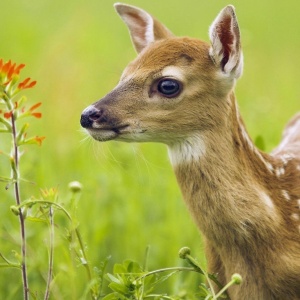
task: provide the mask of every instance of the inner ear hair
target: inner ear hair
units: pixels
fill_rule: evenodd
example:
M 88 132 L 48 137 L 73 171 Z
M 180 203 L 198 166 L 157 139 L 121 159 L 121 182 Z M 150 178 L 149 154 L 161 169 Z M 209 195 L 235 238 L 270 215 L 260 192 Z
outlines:
M 153 17 L 147 12 L 139 8 L 133 6 L 117 3 L 114 6 L 117 12 L 128 27 L 134 47 L 138 53 L 140 52 L 151 43 L 156 40 L 163 39 L 173 36 L 173 35 L 166 27 Z
M 212 45 L 210 51 L 210 55 L 215 64 L 219 65 L 224 74 L 230 75 L 234 75 L 234 77 L 238 77 L 241 75 L 242 67 L 242 56 L 240 40 L 240 33 L 238 24 L 237 20 L 233 6 L 229 5 L 222 10 L 212 24 L 209 32 Z

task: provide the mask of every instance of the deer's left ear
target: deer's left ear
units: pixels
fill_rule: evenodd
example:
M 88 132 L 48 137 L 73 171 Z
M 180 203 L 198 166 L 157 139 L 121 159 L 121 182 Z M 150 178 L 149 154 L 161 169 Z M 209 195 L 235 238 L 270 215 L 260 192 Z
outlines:
M 215 63 L 218 65 L 225 74 L 231 77 L 237 78 L 241 76 L 243 67 L 243 57 L 241 48 L 240 37 L 240 33 L 235 11 L 233 6 L 229 5 L 222 10 L 212 24 L 209 31 L 210 38 L 211 42 L 210 55 Z
M 133 43 L 135 48 L 138 53 L 142 51 L 148 45 L 156 40 L 163 39 L 173 36 L 173 35 L 166 27 L 151 16 L 150 14 L 143 10 L 136 7 L 119 3 L 116 3 L 114 6 L 117 12 L 126 24 L 129 30 L 131 37 Z

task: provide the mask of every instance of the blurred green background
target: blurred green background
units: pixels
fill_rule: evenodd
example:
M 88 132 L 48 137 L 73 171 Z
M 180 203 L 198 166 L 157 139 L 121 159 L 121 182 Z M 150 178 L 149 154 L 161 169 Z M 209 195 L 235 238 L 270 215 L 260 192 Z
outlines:
M 30 133 L 47 136 L 42 147 L 26 147 L 22 163 L 22 177 L 34 181 L 37 185 L 21 184 L 23 199 L 38 194 L 40 188 L 57 187 L 60 193 L 59 200 L 67 203 L 70 196 L 67 186 L 70 181 L 79 180 L 84 188 L 78 207 L 78 219 L 91 264 L 96 266 L 108 256 L 112 256 L 108 270 L 113 263 L 129 258 L 142 262 L 147 245 L 151 245 L 149 261 L 150 269 L 180 264 L 177 254 L 181 246 L 189 246 L 200 261 L 204 261 L 201 238 L 184 205 L 171 168 L 169 164 L 165 146 L 156 144 L 97 143 L 86 137 L 79 124 L 81 111 L 88 105 L 102 97 L 115 86 L 123 69 L 136 55 L 131 44 L 127 29 L 114 10 L 112 0 L 65 1 L 51 0 L 1 0 L 0 58 L 26 64 L 23 77 L 29 76 L 38 81 L 38 86 L 25 92 L 31 103 L 42 102 L 43 119 L 31 122 Z M 239 80 L 236 91 L 240 109 L 252 138 L 262 134 L 269 151 L 278 143 L 284 123 L 300 108 L 300 63 L 299 56 L 300 42 L 299 1 L 240 1 L 234 0 L 230 3 L 235 5 L 241 30 L 245 64 L 243 77 Z M 198 0 L 175 1 L 171 0 L 154 1 L 128 0 L 127 3 L 142 7 L 158 18 L 177 35 L 188 35 L 208 41 L 208 28 L 220 10 L 230 2 L 221 0 L 210 1 Z M 65 224 L 62 218 L 58 216 L 55 250 L 55 279 L 52 299 L 84 299 L 86 285 L 84 269 L 73 261 L 63 230 Z M 31 288 L 41 299 L 44 286 L 44 279 L 47 268 L 47 252 L 48 230 L 46 225 L 27 223 Z M 18 219 L 11 214 L 9 207 L 14 203 L 11 188 L 7 192 L 3 184 L 0 188 L 0 252 L 13 259 L 13 250 L 19 251 Z M 0 270 L 0 299 L 22 299 L 20 271 L 10 270 Z M 162 290 L 172 293 L 176 289 L 195 286 L 196 279 L 189 276 L 180 276 L 168 284 L 164 284 Z M 6 159 L 2 156 L 0 160 L 0 175 L 10 175 Z M 8 142 L 0 136 L 0 150 L 6 150 Z

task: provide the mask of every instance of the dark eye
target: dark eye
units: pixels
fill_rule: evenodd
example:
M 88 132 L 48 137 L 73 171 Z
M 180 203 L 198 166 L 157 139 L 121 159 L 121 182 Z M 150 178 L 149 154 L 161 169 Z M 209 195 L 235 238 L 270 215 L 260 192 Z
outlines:
M 181 86 L 179 82 L 173 79 L 163 79 L 159 81 L 157 87 L 158 92 L 162 94 L 163 96 L 168 97 L 174 97 L 178 95 L 181 89 Z

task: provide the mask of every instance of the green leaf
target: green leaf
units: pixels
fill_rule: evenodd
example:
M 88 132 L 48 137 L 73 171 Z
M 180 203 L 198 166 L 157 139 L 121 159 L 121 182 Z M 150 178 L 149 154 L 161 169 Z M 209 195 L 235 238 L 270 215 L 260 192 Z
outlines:
M 35 217 L 33 217 L 27 216 L 26 220 L 28 220 L 32 222 L 43 223 L 47 224 L 50 223 L 46 220 L 41 218 Z
M 129 261 L 127 268 L 127 272 L 132 273 L 141 273 L 143 272 L 142 268 L 137 262 L 133 261 Z
M 108 272 L 105 276 L 107 280 L 111 282 L 120 283 L 120 280 L 111 274 L 109 273 Z
M 152 285 L 152 286 L 156 285 L 165 281 L 175 274 L 179 272 L 178 271 L 175 271 L 171 272 L 171 273 L 164 276 L 158 277 L 158 278 Z
M 212 295 L 210 291 L 204 283 L 201 283 L 201 285 L 199 287 L 200 290 L 199 293 L 198 293 L 201 298 L 202 299 L 206 299 L 208 295 L 209 296 L 213 296 Z
M 109 288 L 114 291 L 122 294 L 123 295 L 127 295 L 129 293 L 128 288 L 124 285 L 119 283 L 113 282 L 109 284 Z
M 114 274 L 120 274 L 127 273 L 127 268 L 122 264 L 114 264 L 113 271 Z
M 6 264 L 0 263 L 0 269 L 7 268 L 16 268 L 21 269 L 21 265 L 17 264 Z
M 104 273 L 106 269 L 108 262 L 109 261 L 111 257 L 109 255 L 105 260 L 101 262 L 99 268 L 95 267 L 94 266 L 94 270 L 93 268 L 95 274 L 99 281 L 99 294 L 103 293 L 102 292 L 104 279 L 105 273 Z
M 7 182 L 11 183 L 15 182 L 15 180 L 11 178 L 0 176 L 0 182 L 4 182 L 7 183 Z
M 10 131 L 6 128 L 0 128 L 0 133 L 10 133 Z
M 118 300 L 121 298 L 115 293 L 111 293 L 107 295 L 101 300 Z
M 8 131 L 8 132 L 12 132 L 12 127 L 10 122 L 5 119 L 1 117 L 0 118 L 0 123 L 1 123 L 5 126 Z

